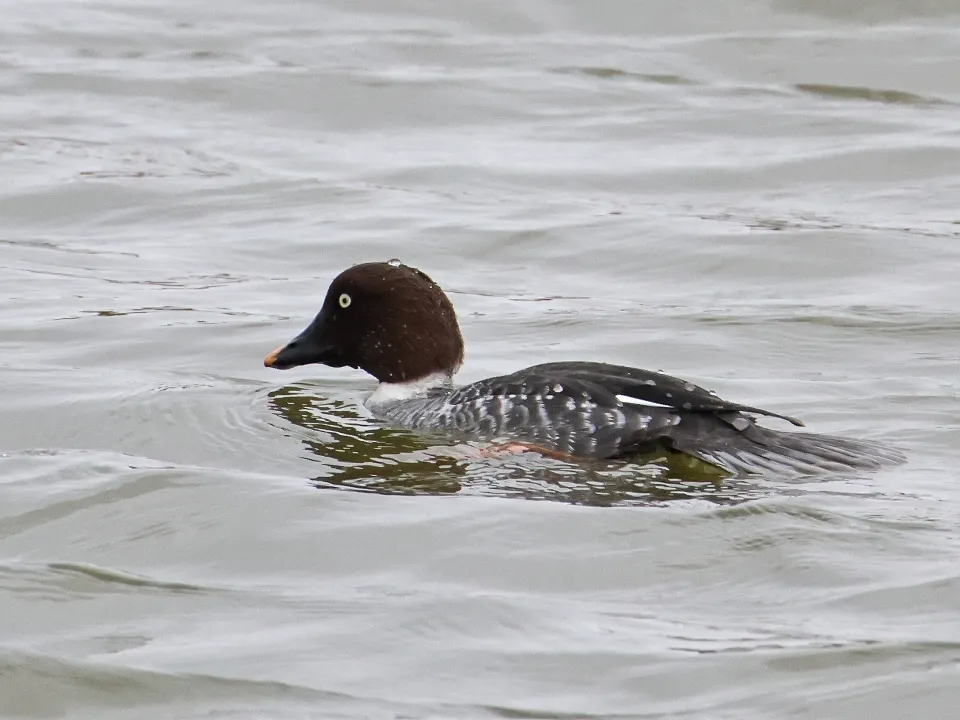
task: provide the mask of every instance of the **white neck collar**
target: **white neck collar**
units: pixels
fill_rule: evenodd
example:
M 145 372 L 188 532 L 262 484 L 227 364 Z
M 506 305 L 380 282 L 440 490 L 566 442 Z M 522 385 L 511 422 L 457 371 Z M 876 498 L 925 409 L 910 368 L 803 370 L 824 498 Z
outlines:
M 439 371 L 418 379 L 399 382 L 380 382 L 375 390 L 367 399 L 364 404 L 369 407 L 422 397 L 431 390 L 450 385 L 452 381 L 450 373 Z

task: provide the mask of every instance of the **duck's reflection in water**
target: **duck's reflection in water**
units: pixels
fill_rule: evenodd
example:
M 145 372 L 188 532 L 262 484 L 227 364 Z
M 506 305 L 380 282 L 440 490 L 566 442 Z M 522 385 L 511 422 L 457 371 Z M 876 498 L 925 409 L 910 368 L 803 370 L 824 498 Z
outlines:
M 535 452 L 498 454 L 489 452 L 490 444 L 466 441 L 460 442 L 443 435 L 427 435 L 383 427 L 364 413 L 358 405 L 318 396 L 314 387 L 294 384 L 277 389 L 268 394 L 270 409 L 291 425 L 312 459 L 323 465 L 323 471 L 309 481 L 318 488 L 344 489 L 385 494 L 464 494 L 546 500 L 594 506 L 655 505 L 686 500 L 731 505 L 769 495 L 771 487 L 739 478 L 725 478 L 704 464 L 692 464 L 674 456 L 658 455 L 631 460 L 571 462 L 545 457 Z

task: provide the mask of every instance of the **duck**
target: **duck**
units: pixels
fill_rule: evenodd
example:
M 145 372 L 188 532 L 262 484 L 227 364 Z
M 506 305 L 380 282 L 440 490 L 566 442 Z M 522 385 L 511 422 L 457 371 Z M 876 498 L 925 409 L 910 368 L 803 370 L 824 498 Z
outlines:
M 393 427 L 416 431 L 437 431 L 576 461 L 635 459 L 657 454 L 678 455 L 731 475 L 787 472 L 804 474 L 875 469 L 905 461 L 902 451 L 877 442 L 800 431 L 778 430 L 760 424 L 760 418 L 773 418 L 801 428 L 805 424 L 794 417 L 722 399 L 713 391 L 658 371 L 593 361 L 547 362 L 464 385 L 455 384 L 454 377 L 464 361 L 464 342 L 453 304 L 440 286 L 421 270 L 394 260 L 356 264 L 341 272 L 331 281 L 319 312 L 301 333 L 266 356 L 264 366 L 282 370 L 310 364 L 361 369 L 379 382 L 363 403 L 375 418 Z

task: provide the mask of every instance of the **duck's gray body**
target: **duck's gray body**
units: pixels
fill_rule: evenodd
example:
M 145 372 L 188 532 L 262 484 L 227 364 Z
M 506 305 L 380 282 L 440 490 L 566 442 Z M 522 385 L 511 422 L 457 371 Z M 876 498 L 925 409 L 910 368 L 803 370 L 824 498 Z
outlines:
M 413 429 L 454 431 L 459 435 L 523 442 L 544 451 L 578 457 L 600 459 L 620 458 L 660 450 L 684 453 L 732 473 L 772 471 L 810 472 L 875 468 L 902 460 L 900 452 L 878 444 L 822 435 L 771 430 L 757 424 L 753 415 L 774 416 L 800 426 L 800 421 L 756 408 L 725 401 L 712 392 L 668 375 L 634 368 L 591 362 L 565 362 L 537 365 L 509 375 L 490 378 L 456 388 L 447 379 L 411 397 L 391 399 L 371 398 L 367 405 L 375 415 L 396 426 Z

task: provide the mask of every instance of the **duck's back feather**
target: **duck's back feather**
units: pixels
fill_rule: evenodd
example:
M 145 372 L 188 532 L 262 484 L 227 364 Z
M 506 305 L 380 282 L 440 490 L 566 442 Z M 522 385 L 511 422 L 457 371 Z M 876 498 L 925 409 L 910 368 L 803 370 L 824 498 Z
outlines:
M 702 387 L 662 373 L 608 364 L 584 362 L 559 362 L 533 366 L 511 374 L 486 379 L 424 398 L 422 405 L 407 402 L 393 410 L 385 409 L 384 416 L 409 427 L 446 429 L 498 439 L 518 440 L 552 453 L 595 459 L 623 458 L 658 450 L 683 453 L 735 474 L 777 470 L 803 473 L 855 469 L 872 469 L 904 459 L 900 452 L 875 443 L 814 434 L 777 431 L 757 425 L 754 415 L 779 418 L 800 426 L 800 420 L 754 407 L 728 402 Z

